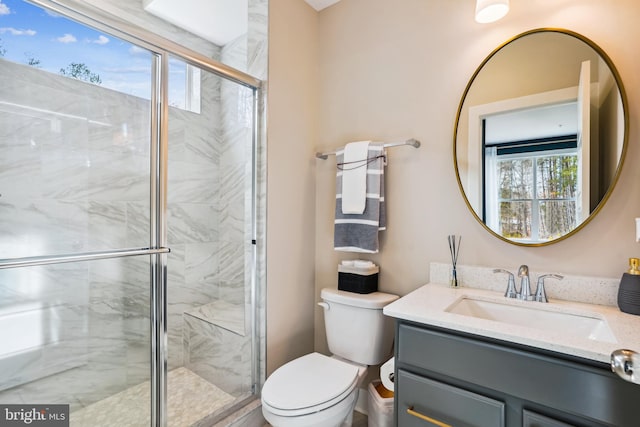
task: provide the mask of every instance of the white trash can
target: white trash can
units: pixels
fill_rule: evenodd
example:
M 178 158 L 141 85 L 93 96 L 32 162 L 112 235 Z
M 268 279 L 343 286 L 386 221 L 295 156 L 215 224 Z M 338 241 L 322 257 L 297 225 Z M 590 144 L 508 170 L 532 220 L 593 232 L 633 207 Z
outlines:
M 394 423 L 394 401 L 393 392 L 388 390 L 382 385 L 380 380 L 374 380 L 369 384 L 368 389 L 369 393 L 368 400 L 368 427 L 393 427 Z

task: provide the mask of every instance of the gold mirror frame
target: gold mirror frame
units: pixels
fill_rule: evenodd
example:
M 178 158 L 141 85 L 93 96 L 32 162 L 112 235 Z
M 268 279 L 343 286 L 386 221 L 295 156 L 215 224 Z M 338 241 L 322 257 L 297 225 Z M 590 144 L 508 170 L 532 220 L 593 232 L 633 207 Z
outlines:
M 585 36 L 569 30 L 556 28 L 539 28 L 519 34 L 503 43 L 490 53 L 477 68 L 470 79 L 463 93 L 456 116 L 453 135 L 453 152 L 454 168 L 459 188 L 467 207 L 476 220 L 491 234 L 501 240 L 518 246 L 533 247 L 546 246 L 563 240 L 575 234 L 584 228 L 602 209 L 611 195 L 618 181 L 626 156 L 628 145 L 629 121 L 627 96 L 621 78 L 610 57 L 596 44 Z M 586 219 L 569 232 L 555 239 L 542 242 L 527 243 L 506 238 L 490 228 L 478 215 L 469 201 L 460 176 L 457 154 L 457 145 L 458 129 L 464 104 L 468 94 L 477 76 L 488 62 L 505 47 L 526 36 L 545 32 L 549 32 L 562 34 L 576 38 L 592 48 L 608 66 L 615 80 L 619 91 L 622 104 L 624 124 L 622 147 L 617 167 L 611 183 L 599 202 Z

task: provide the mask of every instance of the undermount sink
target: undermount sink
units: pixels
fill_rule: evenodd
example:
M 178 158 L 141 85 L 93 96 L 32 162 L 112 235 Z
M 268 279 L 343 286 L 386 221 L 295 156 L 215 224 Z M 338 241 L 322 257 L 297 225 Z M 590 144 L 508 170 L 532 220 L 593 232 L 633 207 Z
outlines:
M 565 332 L 571 336 L 598 341 L 611 342 L 615 343 L 617 341 L 606 321 L 595 314 L 549 310 L 543 303 L 503 300 L 505 301 L 484 299 L 475 297 L 463 296 L 444 310 L 456 314 L 500 322 L 511 325 L 522 326 L 550 332 Z

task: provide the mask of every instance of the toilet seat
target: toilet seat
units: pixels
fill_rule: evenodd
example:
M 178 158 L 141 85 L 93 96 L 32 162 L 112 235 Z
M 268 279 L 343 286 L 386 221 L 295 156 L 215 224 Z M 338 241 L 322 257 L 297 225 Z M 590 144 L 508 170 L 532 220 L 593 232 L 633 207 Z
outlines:
M 334 358 L 328 357 L 318 353 L 311 353 L 292 361 L 280 367 L 267 379 L 262 390 L 262 402 L 274 414 L 282 416 L 298 416 L 320 411 L 334 405 L 347 397 L 356 388 L 359 371 L 358 367 Z

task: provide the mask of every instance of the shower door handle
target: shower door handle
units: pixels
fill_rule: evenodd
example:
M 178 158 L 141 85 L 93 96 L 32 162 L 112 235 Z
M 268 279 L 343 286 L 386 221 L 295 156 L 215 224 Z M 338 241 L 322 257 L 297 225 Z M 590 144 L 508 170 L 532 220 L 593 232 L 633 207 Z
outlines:
M 625 349 L 620 349 L 612 352 L 611 355 L 611 370 L 625 380 L 636 384 L 640 384 L 640 354 L 634 351 Z

